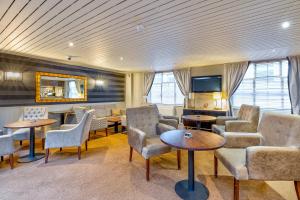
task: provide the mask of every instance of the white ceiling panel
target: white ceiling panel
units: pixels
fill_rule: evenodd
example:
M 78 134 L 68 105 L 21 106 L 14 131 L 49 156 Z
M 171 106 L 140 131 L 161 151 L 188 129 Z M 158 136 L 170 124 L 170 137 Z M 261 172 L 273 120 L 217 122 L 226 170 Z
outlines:
M 261 60 L 285 57 L 289 55 L 300 54 L 300 0 L 294 0 L 100 0 L 2 0 L 0 4 L 0 50 L 10 52 L 65 60 L 68 55 L 80 56 L 73 59 L 74 62 L 125 71 L 164 70 L 168 70 L 174 68 L 200 66 L 247 60 Z M 291 26 L 287 29 L 282 29 L 281 23 L 286 21 L 290 22 Z M 68 46 L 69 42 L 75 43 L 73 47 Z

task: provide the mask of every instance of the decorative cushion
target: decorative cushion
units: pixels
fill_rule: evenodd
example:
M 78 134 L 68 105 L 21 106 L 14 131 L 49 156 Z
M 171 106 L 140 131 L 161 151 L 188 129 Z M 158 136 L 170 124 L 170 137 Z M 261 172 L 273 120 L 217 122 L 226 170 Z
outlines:
M 225 148 L 222 148 L 215 151 L 215 155 L 224 165 L 233 175 L 236 179 L 241 180 L 248 180 L 248 171 L 246 165 L 246 149 Z

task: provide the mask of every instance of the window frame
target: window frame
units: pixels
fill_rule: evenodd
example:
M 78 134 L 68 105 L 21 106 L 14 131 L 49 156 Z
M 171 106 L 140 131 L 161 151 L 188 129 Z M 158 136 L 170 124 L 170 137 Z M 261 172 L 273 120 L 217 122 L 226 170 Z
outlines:
M 164 72 L 157 72 L 156 71 L 155 76 L 158 74 L 161 74 L 161 78 L 160 83 L 154 83 L 154 80 L 151 86 L 150 92 L 149 93 L 147 99 L 149 103 L 152 103 L 151 98 L 151 92 L 153 85 L 160 85 L 160 103 L 153 103 L 155 104 L 169 106 L 180 106 L 184 105 L 184 100 L 182 104 L 177 104 L 177 96 L 176 89 L 178 86 L 175 77 L 174 78 L 174 82 L 166 81 L 165 83 L 163 80 L 163 75 L 168 73 L 172 73 L 174 77 L 174 73 L 171 71 L 166 71 Z M 163 86 L 164 84 L 168 85 L 169 84 L 173 84 L 174 86 L 174 104 L 169 104 L 163 103 Z M 182 94 L 179 88 L 178 88 L 180 93 Z M 155 77 L 154 78 L 155 80 Z
M 251 94 L 253 105 L 256 105 L 257 101 L 256 96 L 257 98 L 257 88 L 256 81 L 260 79 L 267 79 L 267 82 L 269 78 L 279 78 L 280 80 L 280 88 L 277 90 L 281 90 L 281 94 L 284 94 L 284 90 L 285 78 L 288 82 L 288 75 L 284 77 L 283 70 L 283 62 L 287 62 L 288 67 L 287 71 L 289 68 L 289 63 L 288 59 L 284 58 L 281 59 L 267 60 L 250 62 L 247 70 L 248 70 L 251 64 L 254 65 L 254 77 L 252 78 L 246 78 L 246 80 L 251 80 L 252 84 L 253 85 Z M 278 76 L 272 75 L 274 76 L 269 75 L 267 70 L 267 76 L 257 77 L 257 65 L 259 64 L 263 64 L 267 65 L 270 63 L 274 63 L 276 62 L 280 63 L 279 64 L 279 74 Z M 291 104 L 289 109 L 285 109 L 284 106 L 284 97 L 285 96 L 281 95 L 280 104 L 281 102 L 281 108 L 261 108 L 261 110 L 266 111 L 270 111 L 287 113 L 289 111 L 291 114 Z M 232 106 L 234 109 L 238 109 L 241 107 L 239 106 L 234 105 L 234 95 L 236 94 L 233 94 L 232 99 Z M 244 81 L 246 77 L 244 77 L 242 81 Z M 235 91 L 237 92 L 239 88 Z M 289 92 L 288 90 L 288 94 L 289 96 Z

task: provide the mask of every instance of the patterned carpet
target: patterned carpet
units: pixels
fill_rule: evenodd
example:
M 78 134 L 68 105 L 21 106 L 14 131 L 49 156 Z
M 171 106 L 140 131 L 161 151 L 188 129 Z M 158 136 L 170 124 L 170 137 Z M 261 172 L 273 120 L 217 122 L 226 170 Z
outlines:
M 5 161 L 0 163 L 0 199 L 3 200 L 44 200 L 48 199 L 79 200 L 85 199 L 100 200 L 143 200 L 174 200 L 179 199 L 174 190 L 174 186 L 176 182 L 187 178 L 187 152 L 182 151 L 182 169 L 177 171 L 176 158 L 176 152 L 151 159 L 150 171 L 150 182 L 145 181 L 145 161 L 134 151 L 132 164 L 128 160 L 129 152 L 129 148 L 127 144 L 127 136 L 124 134 L 110 134 L 107 138 L 103 132 L 98 132 L 97 135 L 93 135 L 87 152 L 83 150 L 81 160 L 77 160 L 76 148 L 63 149 L 60 153 L 58 148 L 51 150 L 48 164 L 44 164 L 44 159 L 31 163 L 24 164 L 15 162 L 15 169 L 10 170 L 6 156 Z M 205 184 L 208 188 L 210 192 L 209 200 L 228 200 L 232 199 L 233 189 L 233 179 L 220 163 L 219 169 L 220 175 L 217 179 L 212 176 L 213 172 L 213 152 L 196 152 L 196 178 Z M 250 199 L 257 200 L 281 200 L 285 199 L 292 200 L 297 200 L 292 182 L 272 182 L 271 184 L 261 181 L 242 181 L 241 185 L 240 200 Z M 20 155 L 25 154 L 29 144 L 25 143 L 22 150 L 16 154 L 15 159 Z

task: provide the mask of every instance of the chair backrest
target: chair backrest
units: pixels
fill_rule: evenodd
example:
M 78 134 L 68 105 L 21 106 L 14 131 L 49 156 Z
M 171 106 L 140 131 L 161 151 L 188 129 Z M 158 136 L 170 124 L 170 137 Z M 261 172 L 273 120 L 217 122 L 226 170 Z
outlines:
M 259 125 L 258 130 L 263 136 L 264 140 L 262 145 L 271 146 L 296 146 L 300 147 L 300 116 L 296 115 L 292 115 L 273 113 L 264 113 L 261 120 Z
M 88 138 L 91 125 L 92 121 L 95 111 L 95 110 L 91 109 L 93 110 L 87 110 L 84 114 L 82 121 L 83 124 L 84 122 L 84 125 L 82 131 L 82 135 L 81 142 L 86 141 Z
M 159 122 L 159 115 L 156 108 L 153 106 L 145 106 L 141 107 L 133 108 L 128 108 L 126 111 L 127 127 L 131 128 L 131 127 L 139 129 L 146 133 L 148 137 L 149 137 L 153 136 L 157 134 L 157 125 Z
M 258 125 L 260 113 L 260 107 L 251 105 L 242 104 L 238 113 L 238 119 L 243 120 L 251 121 L 252 123 L 256 124 L 256 126 Z
M 86 111 L 89 110 L 87 107 L 81 106 L 74 106 L 73 109 L 74 110 L 77 123 L 81 123 L 80 122 L 82 119 Z
M 33 107 L 24 107 L 23 114 L 22 112 L 21 120 L 33 120 L 44 119 L 48 119 L 48 108 L 46 107 L 41 107 L 35 106 Z

